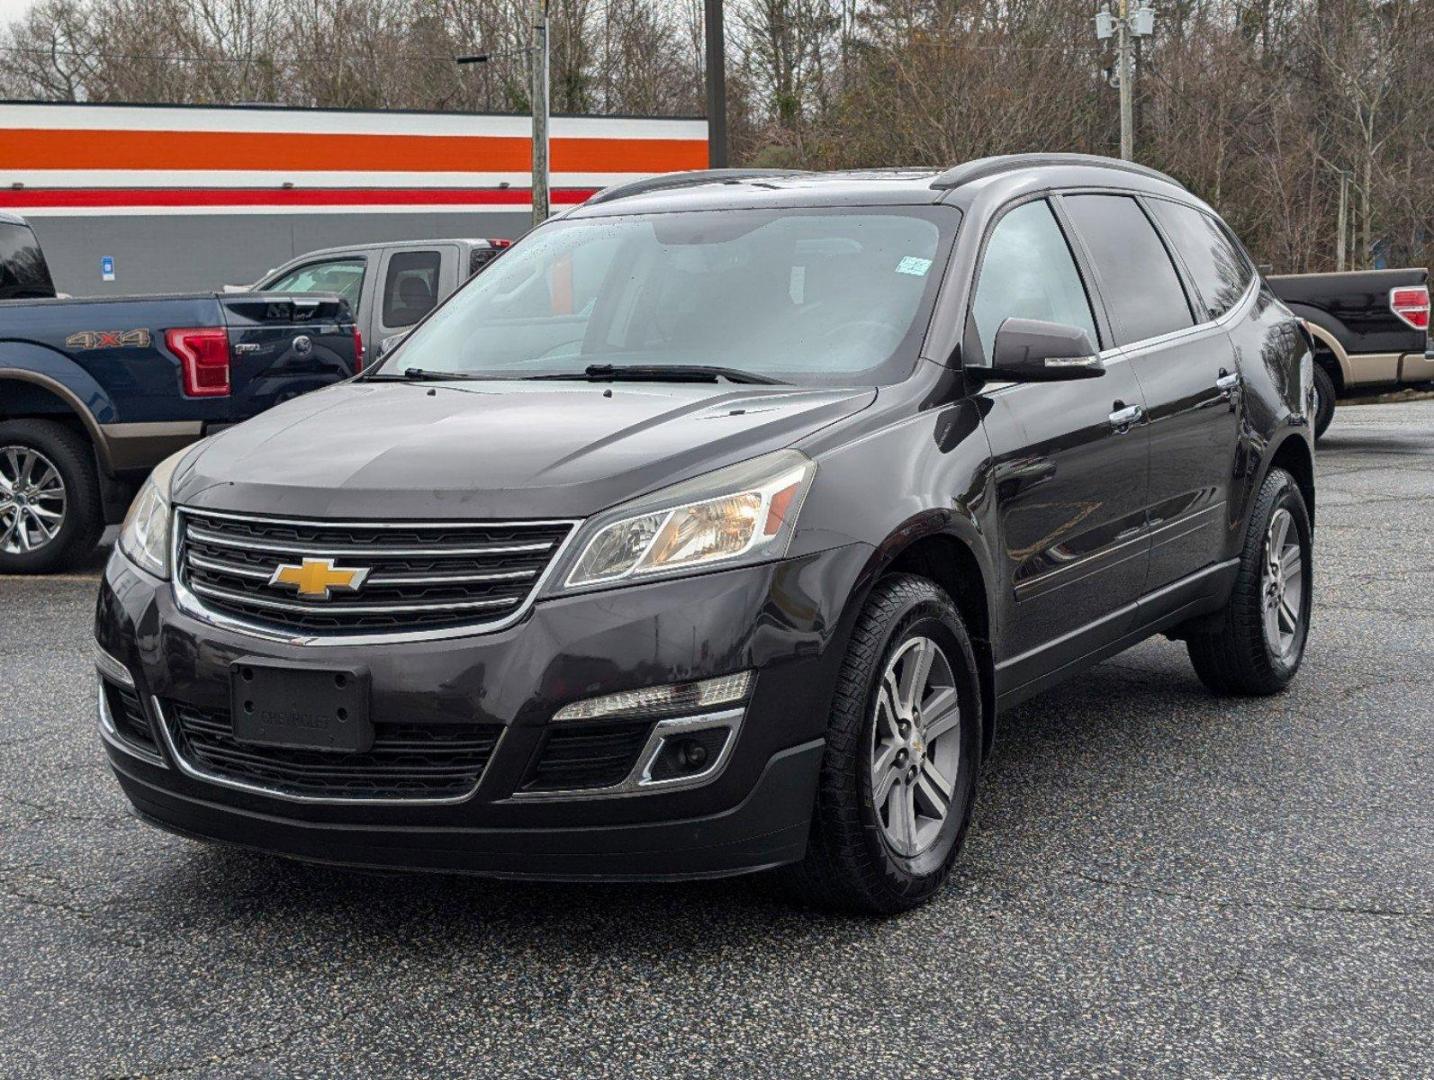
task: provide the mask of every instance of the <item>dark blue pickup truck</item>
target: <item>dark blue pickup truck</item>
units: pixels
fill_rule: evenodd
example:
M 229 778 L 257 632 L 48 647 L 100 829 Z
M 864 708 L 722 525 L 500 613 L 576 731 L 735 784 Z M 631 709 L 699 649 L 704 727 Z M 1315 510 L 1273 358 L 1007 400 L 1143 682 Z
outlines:
M 362 342 L 347 304 L 338 295 L 258 293 L 90 299 L 57 299 L 41 249 L 24 220 L 0 214 L 0 573 L 47 572 L 87 558 L 107 524 L 119 523 L 141 481 L 156 463 L 211 431 L 245 420 L 280 402 L 355 374 L 362 364 Z

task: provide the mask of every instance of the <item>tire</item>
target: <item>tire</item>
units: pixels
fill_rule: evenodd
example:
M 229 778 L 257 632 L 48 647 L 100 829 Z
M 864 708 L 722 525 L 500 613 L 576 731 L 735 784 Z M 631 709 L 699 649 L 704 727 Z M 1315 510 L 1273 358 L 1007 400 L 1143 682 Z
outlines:
M 54 421 L 25 419 L 0 423 L 0 574 L 43 573 L 71 566 L 91 555 L 104 529 L 103 507 L 93 451 L 87 440 L 70 428 Z M 17 480 L 25 493 L 16 497 Z
M 881 579 L 864 605 L 838 676 L 808 848 L 804 860 L 783 872 L 804 900 L 822 907 L 889 916 L 921 905 L 943 887 L 971 821 L 981 745 L 982 709 L 978 670 L 970 640 L 957 608 L 943 591 L 927 579 L 903 574 Z M 885 690 L 889 668 L 897 684 L 920 670 L 923 659 L 930 674 L 921 694 L 907 694 L 923 703 L 904 732 L 899 731 L 904 705 L 888 708 Z M 943 791 L 937 779 L 945 780 L 950 790 L 943 818 L 931 813 Z M 889 781 L 888 795 L 878 807 L 875 785 Z M 876 762 L 889 763 L 877 773 Z
M 1196 673 L 1204 684 L 1216 694 L 1258 696 L 1274 694 L 1284 689 L 1299 670 L 1308 636 L 1313 591 L 1312 530 L 1304 499 L 1292 476 L 1280 468 L 1271 469 L 1257 495 L 1232 594 L 1214 629 L 1187 637 L 1187 648 Z M 1282 571 L 1276 576 L 1267 566 L 1272 539 L 1282 547 Z M 1290 551 L 1298 552 L 1297 574 L 1291 572 Z M 1267 602 L 1273 594 L 1276 598 L 1271 626 Z M 1297 579 L 1298 596 L 1290 595 Z
M 1314 384 L 1316 396 L 1314 420 L 1314 432 L 1316 440 L 1322 437 L 1332 421 L 1334 415 L 1337 393 L 1333 379 L 1323 365 L 1316 362 L 1314 366 Z

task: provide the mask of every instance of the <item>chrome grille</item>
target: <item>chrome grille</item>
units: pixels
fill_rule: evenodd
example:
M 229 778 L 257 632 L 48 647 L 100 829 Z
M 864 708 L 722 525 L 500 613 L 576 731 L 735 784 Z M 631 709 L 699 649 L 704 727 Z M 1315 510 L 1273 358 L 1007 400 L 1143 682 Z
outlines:
M 320 635 L 384 634 L 501 624 L 521 611 L 574 526 L 571 522 L 424 523 L 342 523 L 250 517 L 180 509 L 177 520 L 177 579 L 198 606 L 264 628 Z M 332 560 L 333 567 L 368 571 L 355 590 L 331 593 L 328 598 L 301 596 L 296 589 L 270 583 L 279 568 L 308 560 Z

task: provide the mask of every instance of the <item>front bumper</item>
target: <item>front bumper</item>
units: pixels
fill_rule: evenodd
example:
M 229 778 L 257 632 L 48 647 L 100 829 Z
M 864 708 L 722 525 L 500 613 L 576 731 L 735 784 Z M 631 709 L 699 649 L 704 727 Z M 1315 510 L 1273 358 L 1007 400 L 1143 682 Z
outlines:
M 467 872 L 498 876 L 586 880 L 718 876 L 796 861 L 804 852 L 836 668 L 845 650 L 848 606 L 872 551 L 856 544 L 789 561 L 540 602 L 520 623 L 501 632 L 449 640 L 315 648 L 269 641 L 200 621 L 176 608 L 171 589 L 115 554 L 106 570 L 97 610 L 96 642 L 129 671 L 149 722 L 162 737 L 161 709 L 228 709 L 230 665 L 242 658 L 308 663 L 321 667 L 364 666 L 371 674 L 372 715 L 430 724 L 477 722 L 502 726 L 497 745 L 470 796 L 435 804 L 382 800 L 328 802 L 218 784 L 182 767 L 172 740 L 156 737 L 156 755 L 139 754 L 109 736 L 103 743 L 120 783 L 141 817 L 175 832 L 312 860 L 365 866 Z M 520 790 L 555 711 L 565 703 L 623 690 L 745 671 L 758 673 L 729 754 L 710 781 L 686 789 L 532 798 Z

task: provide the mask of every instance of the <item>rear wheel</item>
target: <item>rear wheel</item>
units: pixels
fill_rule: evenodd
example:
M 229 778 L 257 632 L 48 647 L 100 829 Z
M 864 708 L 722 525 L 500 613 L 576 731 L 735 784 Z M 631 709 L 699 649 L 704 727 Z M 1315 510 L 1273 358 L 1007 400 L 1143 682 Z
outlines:
M 1314 369 L 1315 404 L 1314 417 L 1314 431 L 1316 439 L 1322 436 L 1332 421 L 1335 409 L 1337 392 L 1333 379 L 1323 365 L 1316 363 Z
M 900 574 L 879 582 L 860 616 L 841 672 L 831 715 L 817 803 L 806 859 L 786 873 L 808 899 L 824 906 L 884 915 L 907 910 L 927 901 L 946 881 L 971 819 L 980 750 L 981 698 L 974 654 L 960 614 L 946 593 L 926 579 Z
M 0 423 L 0 573 L 41 573 L 68 566 L 86 557 L 93 549 L 103 530 L 103 514 L 97 473 L 90 446 L 81 436 L 63 424 L 44 420 L 19 420 Z
M 1186 645 L 1198 676 L 1211 689 L 1220 694 L 1267 695 L 1283 689 L 1299 670 L 1307 638 L 1312 602 L 1312 531 L 1303 496 L 1293 478 L 1282 469 L 1272 469 L 1258 493 L 1232 596 L 1215 630 L 1189 636 Z

